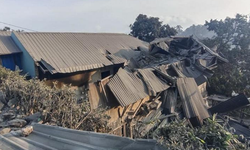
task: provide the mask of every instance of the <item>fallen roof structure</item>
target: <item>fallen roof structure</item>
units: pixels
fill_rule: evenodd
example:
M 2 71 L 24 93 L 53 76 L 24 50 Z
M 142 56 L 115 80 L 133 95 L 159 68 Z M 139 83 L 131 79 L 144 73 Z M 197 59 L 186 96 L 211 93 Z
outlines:
M 134 103 L 148 96 L 155 97 L 162 92 L 167 94 L 167 90 L 171 87 L 171 95 L 167 96 L 163 96 L 162 100 L 163 102 L 163 110 L 173 113 L 177 102 L 177 95 L 180 95 L 182 102 L 182 106 L 186 116 L 194 126 L 201 125 L 204 119 L 209 117 L 206 105 L 200 92 L 198 86 L 206 82 L 207 78 L 211 77 L 213 73 L 212 70 L 216 67 L 217 63 L 226 62 L 228 61 L 222 56 L 211 50 L 202 43 L 191 37 L 173 37 L 171 38 L 167 38 L 157 39 L 150 43 L 149 51 L 141 51 L 141 55 L 132 58 L 125 69 L 120 69 L 116 75 L 111 78 L 107 85 L 118 101 L 123 107 Z M 175 97 L 173 91 L 178 91 Z
M 157 144 L 156 140 L 142 139 L 133 139 L 107 134 L 91 132 L 83 131 L 76 130 L 53 126 L 38 124 L 33 124 L 33 130 L 28 136 L 24 137 L 21 133 L 17 131 L 11 132 L 2 136 L 0 134 L 0 149 L 3 150 L 63 150 L 143 150 L 147 149 L 154 150 L 163 150 L 163 147 Z
M 210 116 L 207 109 L 206 109 L 204 101 L 200 92 L 193 78 L 178 78 L 177 81 L 177 86 L 182 103 L 185 115 L 190 121 L 194 126 L 198 126 L 203 123 L 202 122 L 203 119 L 210 117 Z
M 148 93 L 144 84 L 142 80 L 136 76 L 136 74 L 130 72 L 125 70 L 126 69 L 119 69 L 119 70 L 116 75 L 112 78 L 108 84 L 108 86 L 115 96 L 122 106 L 126 106 L 137 101 L 142 99 L 149 95 L 148 94 Z

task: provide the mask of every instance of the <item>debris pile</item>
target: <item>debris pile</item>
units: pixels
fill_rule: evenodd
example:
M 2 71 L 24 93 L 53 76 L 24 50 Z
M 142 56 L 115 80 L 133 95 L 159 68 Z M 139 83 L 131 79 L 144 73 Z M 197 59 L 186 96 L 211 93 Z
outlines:
M 142 49 L 138 48 L 141 54 L 131 59 L 124 68 L 120 68 L 114 76 L 110 76 L 96 83 L 91 83 L 89 87 L 89 98 L 91 105 L 91 109 L 97 109 L 100 107 L 111 107 L 107 112 L 111 117 L 109 124 L 114 129 L 111 133 L 122 136 L 135 137 L 144 137 L 161 127 L 167 124 L 172 120 L 176 118 L 186 118 L 191 126 L 202 126 L 204 119 L 211 117 L 211 114 L 218 113 L 222 113 L 217 110 L 222 107 L 237 103 L 237 100 L 229 100 L 217 106 L 211 108 L 210 102 L 207 98 L 206 87 L 207 79 L 213 75 L 213 70 L 220 63 L 227 63 L 228 61 L 222 55 L 212 50 L 197 40 L 191 37 L 172 37 L 168 38 L 157 39 L 150 43 L 149 50 Z M 234 105 L 223 112 L 230 111 L 235 108 L 241 107 L 249 104 L 248 98 L 240 97 L 240 104 Z

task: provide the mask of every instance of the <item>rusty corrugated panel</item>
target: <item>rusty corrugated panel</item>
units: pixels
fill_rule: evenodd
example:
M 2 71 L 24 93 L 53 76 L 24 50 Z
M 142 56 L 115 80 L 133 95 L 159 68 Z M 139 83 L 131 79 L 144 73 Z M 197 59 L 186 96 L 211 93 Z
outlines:
M 142 99 L 148 96 L 147 90 L 145 85 L 144 85 L 143 81 L 134 74 L 129 72 L 124 69 L 119 69 L 119 70 L 116 75 L 113 76 L 113 77 L 108 84 L 108 86 L 116 98 L 122 106 L 126 106 L 137 101 Z
M 21 52 L 12 39 L 10 35 L 11 35 L 11 32 L 7 31 L 0 31 L 0 55 L 6 55 L 16 53 L 21 53 Z
M 157 93 L 165 90 L 169 88 L 170 86 L 166 83 L 160 79 L 153 73 L 152 69 L 148 68 L 146 69 L 139 69 L 138 71 L 142 76 L 143 80 L 146 84 L 148 88 L 150 95 L 155 96 L 156 94 Z
M 22 33 L 14 32 L 16 36 L 35 61 L 40 61 L 42 60 L 47 63 L 50 67 L 48 68 L 51 73 L 69 73 L 79 71 L 89 70 L 103 67 L 113 65 L 113 62 L 106 58 L 105 51 L 107 51 L 117 56 L 118 56 L 130 59 L 135 51 L 134 51 L 138 46 L 142 46 L 146 47 L 146 44 L 142 41 L 131 36 L 125 34 L 93 33 L 52 33 L 32 32 L 30 33 L 26 32 Z M 115 64 L 117 61 L 121 62 L 121 60 L 115 57 Z
M 112 135 L 111 134 L 99 133 L 87 131 L 82 131 L 65 128 L 60 127 L 56 126 L 52 126 L 39 124 L 33 124 L 33 132 L 29 135 L 25 137 L 20 136 L 20 132 L 18 131 L 3 135 L 0 135 L 0 149 L 3 150 L 116 150 L 120 149 L 125 150 L 143 150 L 147 149 L 154 150 L 163 150 L 164 148 L 158 144 L 156 140 L 150 139 L 134 139 Z
M 199 93 L 198 87 L 194 79 L 192 78 L 188 78 L 184 77 L 186 78 L 178 78 L 177 81 L 177 86 L 179 93 L 180 96 L 183 103 L 183 107 L 185 115 L 190 121 L 194 126 L 201 125 L 203 121 L 203 119 L 210 117 L 208 111 L 205 107 L 205 103 L 200 92 Z

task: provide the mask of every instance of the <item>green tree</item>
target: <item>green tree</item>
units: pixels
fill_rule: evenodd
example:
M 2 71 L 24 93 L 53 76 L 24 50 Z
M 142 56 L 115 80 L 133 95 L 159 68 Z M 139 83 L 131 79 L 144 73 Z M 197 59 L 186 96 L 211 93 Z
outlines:
M 2 29 L 0 29 L 0 31 L 10 31 L 10 27 L 5 27 Z
M 210 80 L 210 85 L 209 92 L 215 92 L 228 95 L 233 91 L 238 92 L 243 92 L 249 96 L 250 96 L 250 92 L 249 88 L 250 84 L 250 50 L 249 46 L 250 42 L 250 25 L 249 18 L 244 15 L 237 14 L 234 18 L 229 18 L 229 17 L 224 20 L 214 20 L 206 21 L 205 25 L 208 26 L 208 30 L 213 31 L 218 35 L 212 39 L 207 39 L 202 41 L 209 46 L 217 45 L 217 52 L 222 52 L 229 61 L 229 63 L 218 66 L 217 70 L 215 70 L 215 74 Z
M 167 24 L 166 25 L 161 22 L 158 17 L 148 17 L 147 15 L 139 14 L 134 23 L 130 25 L 130 29 L 131 29 L 130 35 L 131 35 L 140 39 L 147 42 L 151 42 L 152 41 L 156 38 L 172 36 L 177 34 L 177 32 L 175 28 L 171 27 Z

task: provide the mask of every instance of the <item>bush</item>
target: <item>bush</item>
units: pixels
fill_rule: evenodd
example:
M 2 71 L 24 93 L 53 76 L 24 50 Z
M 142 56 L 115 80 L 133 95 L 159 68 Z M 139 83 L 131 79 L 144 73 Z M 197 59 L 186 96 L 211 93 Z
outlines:
M 168 149 L 181 149 L 185 150 L 204 149 L 212 150 L 213 149 L 224 150 L 228 149 L 237 150 L 243 149 L 242 150 L 246 149 L 246 146 L 238 141 L 236 138 L 236 136 L 231 133 L 226 127 L 219 124 L 215 121 L 215 117 L 214 115 L 213 119 L 209 119 L 205 120 L 204 124 L 202 127 L 194 128 L 190 127 L 187 120 L 177 120 L 172 122 L 164 127 L 159 129 L 156 133 L 155 138 Z
M 49 87 L 42 81 L 35 79 L 26 80 L 24 76 L 20 76 L 18 71 L 14 72 L 4 68 L 0 67 L 0 89 L 5 95 L 5 100 L 3 103 L 7 104 L 9 101 L 14 99 L 16 102 L 13 107 L 16 109 L 16 113 L 22 115 L 30 115 L 37 112 L 41 112 L 43 115 L 43 121 L 46 122 L 53 123 L 59 126 L 66 127 L 74 129 L 79 129 L 91 131 L 103 131 L 110 130 L 105 126 L 107 122 L 108 117 L 102 112 L 105 110 L 98 110 L 91 112 L 89 102 L 85 100 L 78 104 L 75 96 L 75 92 L 68 86 L 66 85 L 61 88 L 57 88 L 55 83 L 53 87 Z

